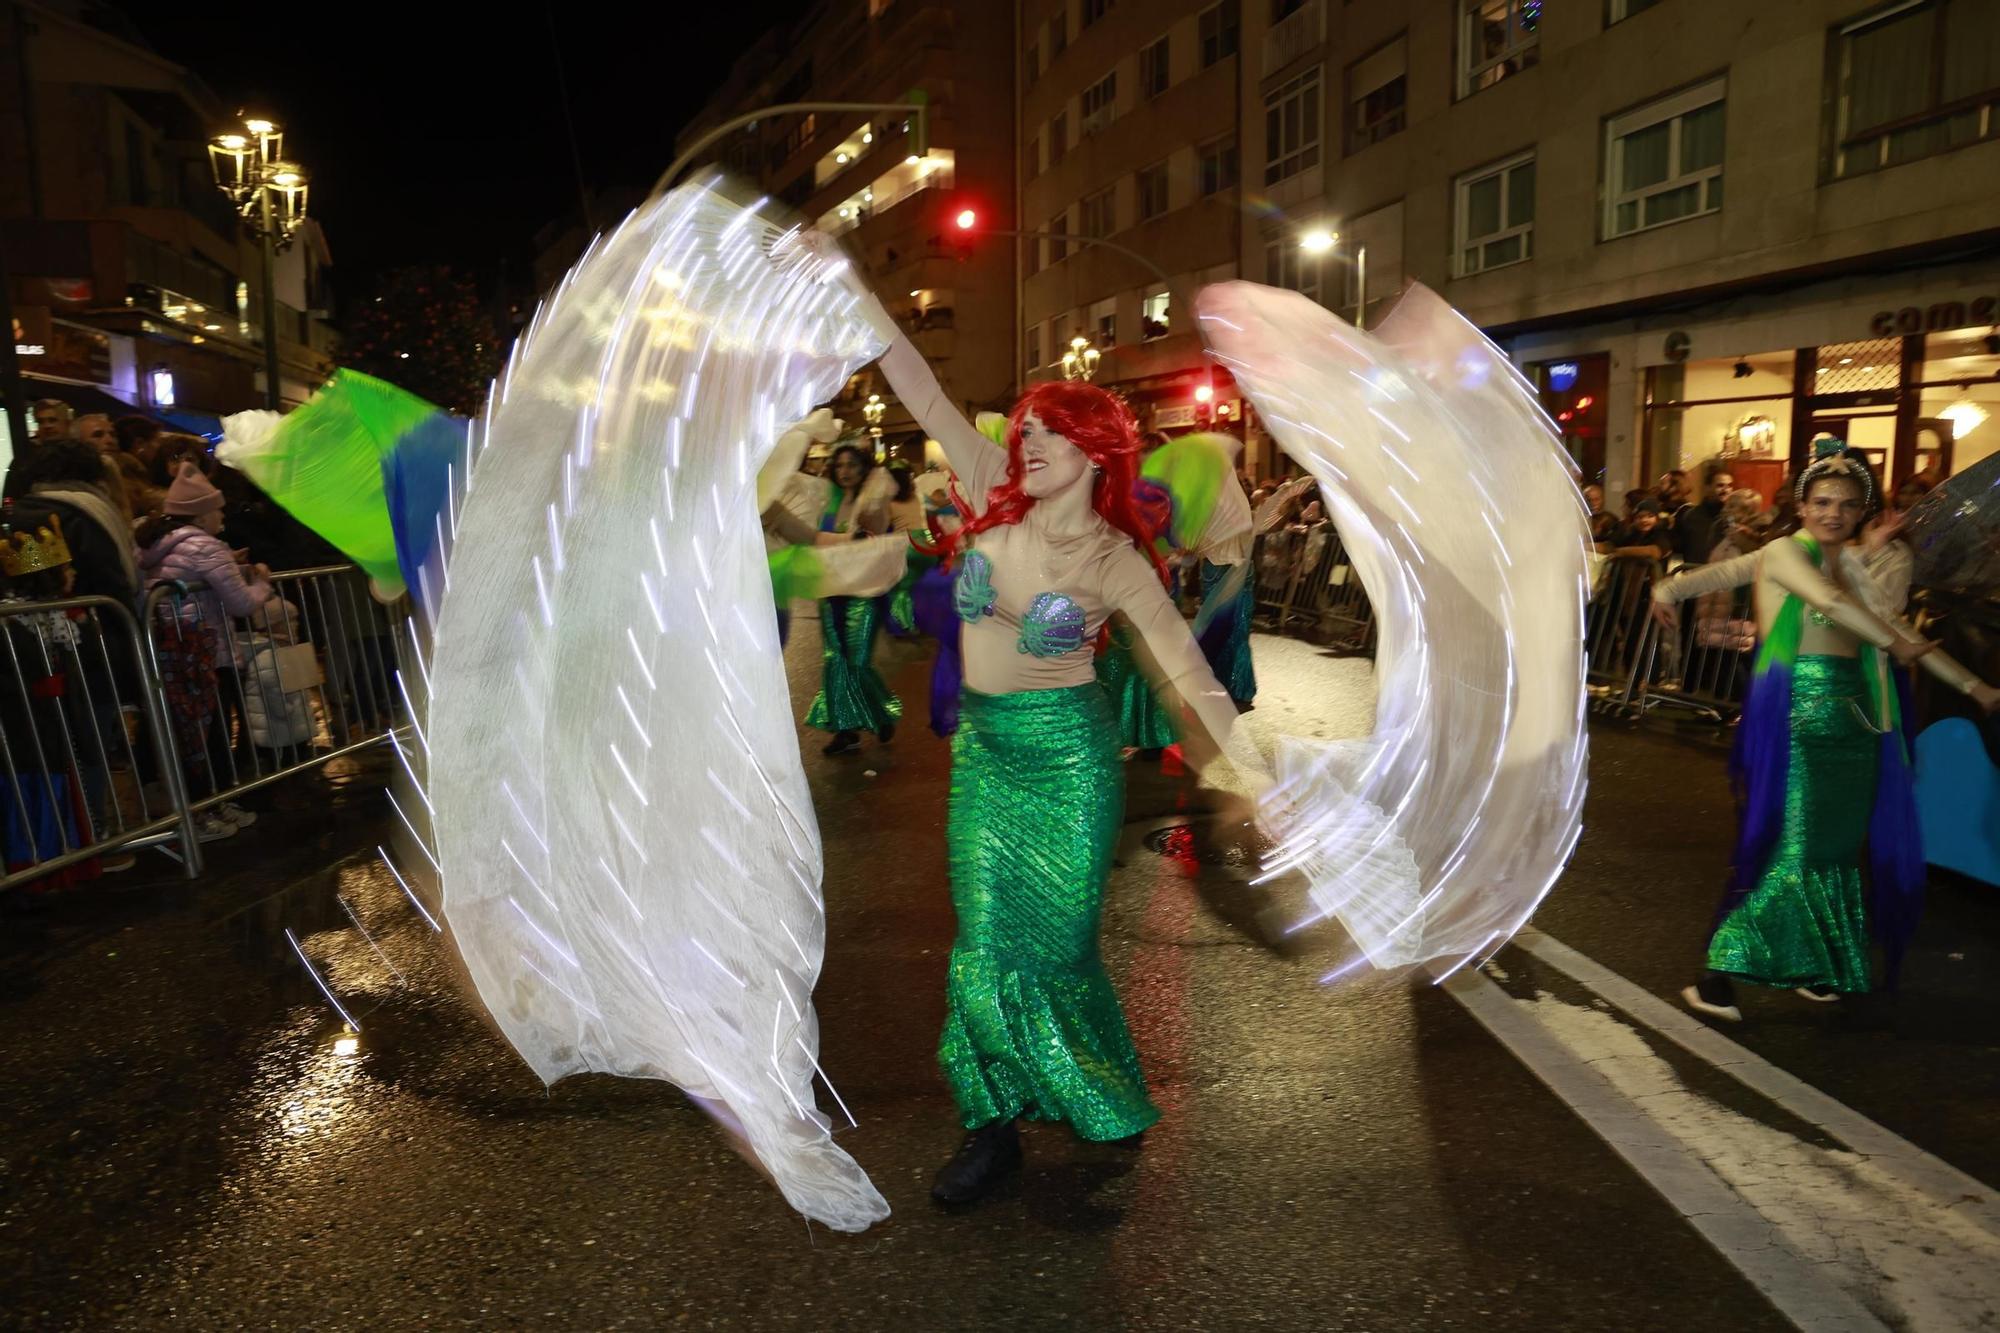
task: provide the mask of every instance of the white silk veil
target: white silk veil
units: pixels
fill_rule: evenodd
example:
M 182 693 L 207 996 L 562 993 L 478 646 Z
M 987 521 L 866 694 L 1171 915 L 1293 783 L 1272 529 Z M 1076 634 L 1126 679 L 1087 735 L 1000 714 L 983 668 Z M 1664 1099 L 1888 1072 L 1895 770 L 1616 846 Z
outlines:
M 852 312 L 860 291 L 843 258 L 825 256 L 706 185 L 690 184 L 649 202 L 588 251 L 523 336 L 475 431 L 470 487 L 455 505 L 449 579 L 435 628 L 423 735 L 443 916 L 482 1001 L 514 1047 L 545 1081 L 588 1070 L 671 1080 L 733 1128 L 796 1209 L 834 1228 L 860 1231 L 888 1208 L 814 1104 L 819 1032 L 810 996 L 822 962 L 821 848 L 790 710 L 759 516 L 756 476 L 785 424 L 800 419 L 882 349 Z
M 1270 879 L 1301 871 L 1310 900 L 1301 923 L 1337 917 L 1369 963 L 1381 968 L 1488 955 L 1524 924 L 1561 871 L 1580 835 L 1586 764 L 1582 646 L 1588 525 L 1570 465 L 1529 385 L 1491 342 L 1429 290 L 1415 286 L 1376 330 L 1363 333 L 1299 294 L 1234 281 L 1204 289 L 1196 306 L 1210 352 L 1232 371 L 1281 445 L 1313 475 L 1376 614 L 1376 729 L 1366 740 L 1329 743 L 1284 737 L 1265 823 L 1278 842 L 1265 870 Z

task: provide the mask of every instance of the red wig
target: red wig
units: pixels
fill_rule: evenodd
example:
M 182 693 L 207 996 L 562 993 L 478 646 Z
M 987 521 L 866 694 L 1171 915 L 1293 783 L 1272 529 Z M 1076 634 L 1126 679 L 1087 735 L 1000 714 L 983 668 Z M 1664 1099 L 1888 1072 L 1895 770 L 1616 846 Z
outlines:
M 1020 522 L 1037 501 L 1022 489 L 1021 424 L 1030 412 L 1037 416 L 1045 430 L 1061 435 L 1085 454 L 1095 469 L 1091 501 L 1095 513 L 1124 534 L 1153 562 L 1164 584 L 1169 577 L 1155 542 L 1166 521 L 1160 506 L 1139 491 L 1140 438 L 1135 418 L 1123 401 L 1103 388 L 1076 381 L 1045 381 L 1030 385 L 1010 413 L 1006 441 L 1008 456 L 1006 480 L 987 493 L 984 512 L 976 515 L 953 482 L 953 501 L 966 519 L 955 532 L 943 535 L 931 550 L 949 565 L 977 532 Z

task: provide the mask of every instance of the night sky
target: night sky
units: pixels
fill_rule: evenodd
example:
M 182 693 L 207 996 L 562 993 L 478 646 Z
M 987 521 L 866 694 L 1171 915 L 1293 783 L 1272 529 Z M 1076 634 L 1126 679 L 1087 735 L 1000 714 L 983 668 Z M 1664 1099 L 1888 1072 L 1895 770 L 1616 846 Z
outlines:
M 267 110 L 287 131 L 286 149 L 311 173 L 311 208 L 327 232 L 338 290 L 351 297 L 382 269 L 419 262 L 450 262 L 488 283 L 503 269 L 524 281 L 534 231 L 578 204 L 578 191 L 559 80 L 566 76 L 583 174 L 592 186 L 648 185 L 669 162 L 675 131 L 719 85 L 736 57 L 763 30 L 801 15 L 808 0 L 635 8 L 529 0 L 520 6 L 407 3 L 290 6 L 207 0 L 202 2 L 133 4 L 125 12 L 161 54 L 190 68 L 227 103 Z

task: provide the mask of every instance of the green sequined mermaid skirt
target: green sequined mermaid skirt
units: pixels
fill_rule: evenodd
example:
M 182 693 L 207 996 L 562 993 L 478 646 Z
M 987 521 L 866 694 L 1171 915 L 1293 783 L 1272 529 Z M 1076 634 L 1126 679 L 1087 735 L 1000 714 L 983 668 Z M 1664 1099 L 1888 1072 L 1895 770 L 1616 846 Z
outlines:
M 827 732 L 868 731 L 881 732 L 901 716 L 901 704 L 872 665 L 872 654 L 881 616 L 877 598 L 833 597 L 820 601 L 823 647 L 823 686 L 813 701 L 804 724 Z
M 1120 743 L 1123 747 L 1143 749 L 1165 748 L 1181 740 L 1174 720 L 1137 664 L 1132 647 L 1133 632 L 1129 627 L 1121 626 L 1113 630 L 1107 650 L 1096 659 L 1095 670 L 1098 681 L 1106 690 L 1116 715 Z
M 1718 927 L 1709 946 L 1709 968 L 1773 987 L 1819 986 L 1850 993 L 1869 990 L 1870 961 L 1861 867 L 1875 791 L 1880 739 L 1867 723 L 1868 689 L 1857 658 L 1812 655 L 1798 657 L 1792 676 L 1791 729 L 1785 802 L 1779 839 L 1755 888 Z
M 1139 1133 L 1157 1120 L 1120 1006 L 1097 949 L 1102 900 L 1123 811 L 1123 777 L 1110 698 L 1093 684 L 992 696 L 965 689 L 959 729 L 954 737 L 948 840 L 958 933 L 951 955 L 940 1063 L 968 1128 L 1016 1116 L 1067 1123 L 1085 1140 L 1108 1141 Z

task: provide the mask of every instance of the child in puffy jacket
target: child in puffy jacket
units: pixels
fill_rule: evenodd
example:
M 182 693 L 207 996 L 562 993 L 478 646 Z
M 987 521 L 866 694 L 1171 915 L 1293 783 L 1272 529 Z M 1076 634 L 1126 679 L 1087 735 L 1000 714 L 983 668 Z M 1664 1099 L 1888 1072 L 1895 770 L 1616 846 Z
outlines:
M 189 782 L 193 797 L 229 786 L 230 709 L 240 709 L 243 641 L 230 627 L 230 617 L 248 617 L 259 632 L 281 634 L 294 623 L 295 612 L 274 590 L 265 566 L 245 570 L 222 539 L 224 496 L 192 462 L 182 462 L 159 513 L 138 525 L 139 567 L 148 587 L 176 581 L 196 588 L 189 596 L 162 603 L 161 615 L 172 617 L 160 627 L 183 687 L 167 691 L 183 741 L 183 760 L 193 779 L 205 769 L 206 782 Z M 223 803 L 201 829 L 204 838 L 228 836 L 256 817 L 232 803 Z M 189 736 L 201 736 L 203 745 L 188 745 Z M 218 696 L 227 707 L 216 709 Z

